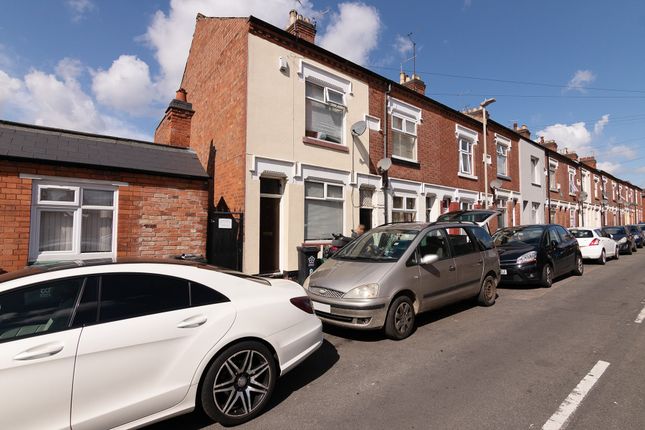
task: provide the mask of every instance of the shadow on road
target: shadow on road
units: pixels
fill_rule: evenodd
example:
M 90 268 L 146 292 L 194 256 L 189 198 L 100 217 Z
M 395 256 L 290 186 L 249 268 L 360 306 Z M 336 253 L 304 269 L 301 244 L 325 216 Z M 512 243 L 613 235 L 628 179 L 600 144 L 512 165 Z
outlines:
M 506 282 L 498 284 L 497 289 L 520 290 L 526 290 L 541 289 L 546 288 L 541 285 L 536 283 L 504 283 Z M 576 277 L 576 275 L 570 273 L 568 274 L 559 276 L 553 280 L 554 287 L 559 282 L 572 277 Z M 587 263 L 584 265 L 588 265 Z
M 441 308 L 416 315 L 416 326 L 415 330 L 426 325 L 452 316 L 459 313 L 478 306 L 475 300 L 464 300 L 464 301 L 449 305 Z M 388 339 L 382 330 L 356 330 L 325 324 L 323 324 L 323 331 L 327 334 L 347 339 L 351 341 L 370 342 L 376 342 Z
M 339 359 L 339 355 L 335 347 L 328 340 L 323 340 L 321 347 L 298 366 L 277 381 L 275 389 L 263 414 L 269 411 L 284 401 L 293 393 L 304 387 L 326 373 Z M 144 428 L 147 430 L 174 430 L 178 429 L 187 430 L 196 430 L 205 428 L 214 424 L 205 414 L 200 407 L 194 412 L 154 424 Z

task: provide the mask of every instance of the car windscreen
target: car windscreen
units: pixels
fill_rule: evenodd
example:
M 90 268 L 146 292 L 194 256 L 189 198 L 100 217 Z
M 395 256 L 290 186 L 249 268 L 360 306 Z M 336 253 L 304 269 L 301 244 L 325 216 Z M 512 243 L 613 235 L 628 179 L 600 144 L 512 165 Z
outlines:
M 569 229 L 569 232 L 576 238 L 593 238 L 593 233 L 591 230 L 581 229 Z
M 389 229 L 383 230 L 373 230 L 365 233 L 356 240 L 352 242 L 335 254 L 332 258 L 342 260 L 381 261 L 396 261 L 402 256 L 419 233 L 419 230 Z
M 625 229 L 622 227 L 607 227 L 602 230 L 605 232 L 612 235 L 625 235 L 626 233 Z
M 510 228 L 499 230 L 493 235 L 493 239 L 496 246 L 500 246 L 508 244 L 516 244 L 539 245 L 541 239 L 545 228 L 544 226 L 525 226 L 527 227 Z

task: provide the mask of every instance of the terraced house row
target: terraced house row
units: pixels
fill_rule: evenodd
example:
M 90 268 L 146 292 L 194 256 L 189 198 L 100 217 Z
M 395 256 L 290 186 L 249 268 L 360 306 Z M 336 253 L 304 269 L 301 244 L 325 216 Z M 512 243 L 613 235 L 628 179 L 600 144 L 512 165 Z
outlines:
M 57 168 L 38 169 L 39 163 L 51 166 L 52 159 L 42 159 L 43 148 L 13 156 L 0 153 L 0 157 L 32 163 L 21 167 L 12 162 L 4 165 L 3 178 L 17 184 L 18 195 L 4 189 L 2 197 L 21 201 L 21 233 L 0 230 L 4 246 L 0 268 L 6 270 L 45 259 L 87 258 L 83 249 L 100 250 L 100 256 L 207 254 L 210 261 L 252 273 L 284 273 L 298 270 L 298 246 L 327 244 L 333 232 L 348 234 L 360 223 L 369 227 L 396 221 L 434 221 L 440 214 L 450 210 L 489 207 L 501 212 L 492 228 L 531 223 L 555 222 L 567 226 L 635 223 L 642 214 L 642 189 L 596 168 L 595 159 L 557 149 L 568 143 L 535 141 L 526 126 L 508 128 L 488 116 L 485 106 L 461 112 L 425 96 L 426 85 L 419 76 L 402 74 L 395 82 L 315 45 L 316 25 L 293 10 L 286 31 L 256 18 L 210 18 L 199 14 L 181 86 L 155 132 L 155 145 L 114 140 L 116 156 L 105 158 L 124 174 Z M 79 140 L 63 131 L 31 130 L 40 133 L 59 133 L 61 149 L 55 158 L 58 165 L 88 166 L 82 159 L 70 159 L 63 140 Z M 153 205 L 138 205 L 130 198 L 133 190 L 163 204 L 164 216 L 155 216 Z M 49 202 L 47 187 L 73 188 L 75 195 L 56 190 L 56 197 L 74 199 Z M 128 146 L 147 151 L 149 159 L 123 156 Z M 83 198 L 95 190 L 111 190 L 111 194 L 97 194 L 85 211 Z M 191 241 L 186 240 L 186 225 L 191 224 Z M 86 153 L 94 169 L 98 159 Z M 100 142 L 100 135 L 82 138 Z M 15 216 L 5 211 L 1 216 Z

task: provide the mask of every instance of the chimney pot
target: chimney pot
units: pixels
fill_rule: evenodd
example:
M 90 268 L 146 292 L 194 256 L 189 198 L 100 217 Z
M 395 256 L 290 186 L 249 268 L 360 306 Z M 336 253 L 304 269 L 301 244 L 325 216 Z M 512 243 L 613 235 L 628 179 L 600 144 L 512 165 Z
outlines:
M 311 43 L 315 43 L 316 29 L 316 24 L 309 18 L 305 18 L 294 9 L 290 11 L 289 16 L 289 24 L 286 30 L 289 33 L 297 37 L 305 40 Z
M 185 102 L 187 101 L 187 92 L 185 89 L 181 88 L 177 90 L 176 93 L 175 99 L 178 100 Z

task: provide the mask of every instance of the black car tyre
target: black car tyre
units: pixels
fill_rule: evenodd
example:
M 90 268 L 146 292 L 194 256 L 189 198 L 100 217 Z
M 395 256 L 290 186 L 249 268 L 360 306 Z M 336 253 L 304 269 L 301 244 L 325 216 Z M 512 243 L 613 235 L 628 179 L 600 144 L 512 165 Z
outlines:
M 614 259 L 617 260 L 620 258 L 620 250 L 618 246 L 616 246 L 615 251 Z
M 573 271 L 574 275 L 578 276 L 582 276 L 584 272 L 584 263 L 582 258 L 580 254 L 576 255 L 575 263 L 575 267 Z
M 495 303 L 497 295 L 496 289 L 497 281 L 493 276 L 489 275 L 484 278 L 478 297 L 478 303 L 483 306 L 491 306 Z
M 232 346 L 221 353 L 213 362 L 208 369 L 201 388 L 200 397 L 201 405 L 206 414 L 212 419 L 225 426 L 239 425 L 252 419 L 261 413 L 271 396 L 278 376 L 274 357 L 270 350 L 263 344 L 255 341 L 244 341 Z
M 628 256 L 629 255 L 632 255 L 633 253 L 633 249 L 631 245 L 630 244 L 626 252 Z
M 599 258 L 598 261 L 599 264 L 602 265 L 606 264 L 606 254 L 604 249 L 603 249 Z
M 407 296 L 398 296 L 391 304 L 386 319 L 384 329 L 386 336 L 394 340 L 401 340 L 407 338 L 413 332 L 415 325 L 415 313 L 412 300 Z
M 553 270 L 552 266 L 548 263 L 546 264 L 545 264 L 542 270 L 542 275 L 541 282 L 542 286 L 546 288 L 550 288 L 552 286 L 553 282 Z

